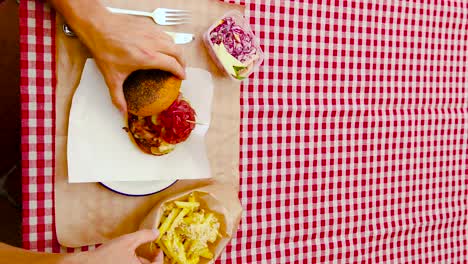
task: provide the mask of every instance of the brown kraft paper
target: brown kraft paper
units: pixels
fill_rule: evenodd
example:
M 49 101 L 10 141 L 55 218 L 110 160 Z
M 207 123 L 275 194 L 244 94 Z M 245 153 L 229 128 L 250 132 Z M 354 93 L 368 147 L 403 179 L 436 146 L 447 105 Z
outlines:
M 226 211 L 226 219 L 232 222 L 232 233 L 237 229 L 241 213 L 240 203 L 237 197 L 239 186 L 239 162 L 240 90 L 240 83 L 232 81 L 221 73 L 210 59 L 203 43 L 202 36 L 211 24 L 228 11 L 235 9 L 243 12 L 243 7 L 227 4 L 217 0 L 181 0 L 135 1 L 109 0 L 103 4 L 114 7 L 150 11 L 160 7 L 187 9 L 193 11 L 193 22 L 187 25 L 164 27 L 167 31 L 195 33 L 196 39 L 191 43 L 183 46 L 188 67 L 204 68 L 213 74 L 214 89 L 212 123 L 207 135 L 207 149 L 212 171 L 212 178 L 207 180 L 184 180 L 161 192 L 150 196 L 140 197 L 128 197 L 111 192 L 97 183 L 68 184 L 67 175 L 67 138 L 68 118 L 73 94 L 79 83 L 82 69 L 89 53 L 78 39 L 65 36 L 62 31 L 63 17 L 57 16 L 56 33 L 56 75 L 57 79 L 56 94 L 56 125 L 55 186 L 54 196 L 56 234 L 60 244 L 67 247 L 77 247 L 102 243 L 118 236 L 138 230 L 140 224 L 157 203 L 175 195 L 204 188 L 223 191 L 217 193 L 217 200 L 222 201 Z M 149 18 L 140 17 L 141 23 L 155 23 Z M 99 166 L 98 160 L 95 166 Z

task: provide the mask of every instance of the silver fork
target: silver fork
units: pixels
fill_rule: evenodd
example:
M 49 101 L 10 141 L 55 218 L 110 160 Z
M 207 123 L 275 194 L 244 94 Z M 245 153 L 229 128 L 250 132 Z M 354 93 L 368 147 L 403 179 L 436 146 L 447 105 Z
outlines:
M 191 19 L 191 12 L 186 10 L 173 9 L 163 8 L 158 8 L 151 12 L 140 11 L 124 9 L 108 7 L 107 8 L 111 13 L 124 14 L 150 17 L 154 20 L 156 24 L 163 25 L 176 25 L 189 23 Z

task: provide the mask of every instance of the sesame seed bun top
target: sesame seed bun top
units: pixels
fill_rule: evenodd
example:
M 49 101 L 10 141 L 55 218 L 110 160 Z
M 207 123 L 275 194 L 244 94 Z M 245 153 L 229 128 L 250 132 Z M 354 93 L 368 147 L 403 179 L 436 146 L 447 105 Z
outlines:
M 133 114 L 139 116 L 149 116 L 158 114 L 165 110 L 178 98 L 181 84 L 181 80 L 176 77 L 172 74 L 168 72 L 160 70 L 138 70 L 128 76 L 123 85 L 124 96 L 127 102 L 128 111 Z

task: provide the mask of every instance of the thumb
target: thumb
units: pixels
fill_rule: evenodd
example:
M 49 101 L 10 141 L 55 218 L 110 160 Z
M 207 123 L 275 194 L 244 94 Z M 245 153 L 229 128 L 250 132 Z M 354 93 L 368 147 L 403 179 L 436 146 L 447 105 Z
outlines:
M 159 249 L 157 252 L 157 253 L 154 259 L 153 260 L 152 264 L 163 264 L 164 262 L 164 255 L 163 251 Z
M 144 230 L 140 230 L 136 232 L 126 235 L 126 239 L 129 239 L 131 244 L 132 250 L 135 249 L 142 244 L 156 240 L 159 235 L 159 231 L 157 230 L 146 229 Z
M 170 72 L 180 79 L 185 79 L 186 74 L 185 71 L 184 67 L 182 65 L 178 60 L 171 56 L 161 53 L 157 53 L 159 54 L 155 55 L 155 59 L 147 62 L 149 63 L 142 68 L 149 69 L 158 69 Z
M 123 82 L 127 76 L 113 68 L 106 67 L 99 62 L 97 59 L 96 63 L 101 72 L 102 73 L 110 94 L 113 103 L 122 114 L 127 114 L 127 106 L 125 98 L 123 91 Z
M 112 101 L 116 108 L 123 114 L 127 113 L 127 106 L 121 82 L 117 82 L 110 85 L 109 86 L 109 90 Z

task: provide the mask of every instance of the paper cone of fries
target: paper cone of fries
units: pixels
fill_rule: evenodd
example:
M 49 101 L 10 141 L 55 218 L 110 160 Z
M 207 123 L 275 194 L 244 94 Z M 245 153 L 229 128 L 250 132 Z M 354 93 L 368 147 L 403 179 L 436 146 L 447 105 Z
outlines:
M 150 258 L 155 255 L 156 249 L 163 250 L 165 257 L 165 263 L 173 261 L 177 263 L 211 263 L 216 260 L 232 237 L 237 229 L 242 210 L 238 201 L 237 193 L 231 191 L 229 186 L 216 185 L 199 188 L 163 198 L 149 213 L 140 225 L 140 229 L 156 229 L 160 230 L 160 236 L 156 241 L 142 245 L 138 250 L 139 255 Z

